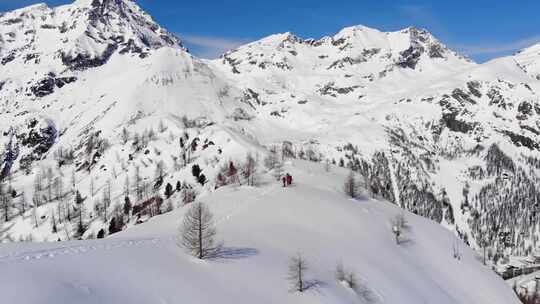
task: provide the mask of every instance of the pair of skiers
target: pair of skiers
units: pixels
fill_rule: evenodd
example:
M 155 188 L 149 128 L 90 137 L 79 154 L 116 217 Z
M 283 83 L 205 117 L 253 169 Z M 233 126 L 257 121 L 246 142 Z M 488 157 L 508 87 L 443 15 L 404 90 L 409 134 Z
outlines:
M 292 183 L 292 177 L 288 172 L 286 175 L 282 177 L 283 187 L 286 187 L 291 185 Z

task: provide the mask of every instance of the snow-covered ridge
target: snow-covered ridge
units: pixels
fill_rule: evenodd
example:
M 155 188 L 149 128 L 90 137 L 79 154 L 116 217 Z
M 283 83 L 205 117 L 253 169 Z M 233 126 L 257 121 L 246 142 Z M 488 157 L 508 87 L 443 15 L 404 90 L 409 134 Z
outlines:
M 367 69 L 372 73 L 385 73 L 390 71 L 395 67 L 414 70 L 418 65 L 422 66 L 427 60 L 446 62 L 449 68 L 453 65 L 465 66 L 470 63 L 467 59 L 452 51 L 426 31 L 411 27 L 395 32 L 383 32 L 363 26 L 346 27 L 332 37 L 324 37 L 318 40 L 301 38 L 291 33 L 275 34 L 226 53 L 220 61 L 228 65 L 236 73 L 253 71 L 257 69 L 275 68 L 284 71 L 294 71 L 299 69 L 324 70 L 331 70 L 336 69 L 358 71 Z
M 538 43 L 521 51 L 517 54 L 513 56 L 517 63 L 532 77 L 540 81 L 540 43 Z
M 194 259 L 176 245 L 178 227 L 190 205 L 160 216 L 105 240 L 41 244 L 11 244 L 0 248 L 0 266 L 3 274 L 0 278 L 0 289 L 4 298 L 21 304 L 69 302 L 84 303 L 147 303 L 184 301 L 188 303 L 361 303 L 518 304 L 517 300 L 508 286 L 489 269 L 480 265 L 473 252 L 447 230 L 419 216 L 406 213 L 407 228 L 402 245 L 396 245 L 391 232 L 391 220 L 402 210 L 386 202 L 367 199 L 350 200 L 341 192 L 341 184 L 349 170 L 332 166 L 328 173 L 322 165 L 303 161 L 288 162 L 284 169 L 295 176 L 293 187 L 283 188 L 269 175 L 261 175 L 257 187 L 243 186 L 225 187 L 200 198 L 212 211 L 219 239 L 224 241 L 224 250 L 217 258 L 202 261 Z M 313 286 L 302 293 L 291 292 L 290 282 L 286 280 L 288 259 L 300 252 L 308 262 L 304 280 Z M 354 273 L 357 285 L 352 288 L 335 278 L 337 263 L 343 263 L 345 271 Z

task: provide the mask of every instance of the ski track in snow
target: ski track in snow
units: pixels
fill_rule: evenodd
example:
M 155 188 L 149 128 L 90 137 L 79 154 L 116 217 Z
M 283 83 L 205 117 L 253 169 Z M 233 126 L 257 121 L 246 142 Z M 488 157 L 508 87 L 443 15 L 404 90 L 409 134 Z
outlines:
M 0 255 L 0 263 L 27 262 L 54 258 L 58 256 L 65 256 L 78 255 L 103 250 L 114 250 L 119 248 L 134 247 L 138 247 L 148 245 L 157 246 L 166 242 L 171 238 L 152 238 L 150 239 L 137 239 L 114 241 L 108 241 L 108 240 L 98 243 L 87 245 L 81 245 L 65 246 L 48 249 L 32 251 L 18 251 Z
M 175 237 L 169 237 L 166 238 L 132 239 L 115 241 L 105 240 L 102 242 L 86 245 L 79 245 L 65 246 L 41 250 L 31 251 L 16 251 L 0 255 L 0 263 L 27 262 L 55 258 L 59 256 L 65 256 L 78 255 L 103 250 L 114 250 L 119 248 L 136 247 L 148 245 L 157 246 L 164 243 L 175 240 Z M 220 225 L 257 202 L 267 195 L 281 187 L 273 186 L 255 196 L 237 203 L 235 208 L 230 212 L 216 221 L 215 225 Z

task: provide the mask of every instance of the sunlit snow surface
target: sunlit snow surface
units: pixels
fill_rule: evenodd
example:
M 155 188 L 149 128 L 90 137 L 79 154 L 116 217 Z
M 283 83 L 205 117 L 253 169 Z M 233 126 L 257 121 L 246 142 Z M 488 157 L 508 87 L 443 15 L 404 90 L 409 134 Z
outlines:
M 226 246 L 222 256 L 213 260 L 199 261 L 185 254 L 175 243 L 176 233 L 186 207 L 158 217 L 105 240 L 61 243 L 3 245 L 0 250 L 0 290 L 6 303 L 265 303 L 470 303 L 502 304 L 518 303 L 509 287 L 490 270 L 481 265 L 465 245 L 460 245 L 461 261 L 452 257 L 453 235 L 441 226 L 411 214 L 406 215 L 410 227 L 405 234 L 405 241 L 399 246 L 395 244 L 391 230 L 391 220 L 400 210 L 387 202 L 366 199 L 350 200 L 340 190 L 347 171 L 332 167 L 328 173 L 319 165 L 295 160 L 284 168 L 293 175 L 295 181 L 292 187 L 284 188 L 272 180 L 262 178 L 258 187 L 234 186 L 223 188 L 199 199 L 209 205 L 214 214 L 219 236 Z M 316 285 L 302 294 L 290 292 L 287 278 L 288 258 L 299 252 L 304 254 L 309 264 L 307 279 Z M 334 279 L 335 266 L 340 261 L 357 275 L 365 291 L 361 296 Z

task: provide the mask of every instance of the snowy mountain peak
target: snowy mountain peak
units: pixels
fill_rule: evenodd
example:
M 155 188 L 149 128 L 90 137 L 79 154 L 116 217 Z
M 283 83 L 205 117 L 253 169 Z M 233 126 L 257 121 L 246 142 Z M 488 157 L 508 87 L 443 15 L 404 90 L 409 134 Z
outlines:
M 260 41 L 252 42 L 255 43 L 259 43 L 257 42 L 264 43 L 262 42 L 271 43 L 279 43 L 284 41 L 290 39 L 291 36 L 295 36 L 290 32 L 285 32 L 283 33 L 279 33 L 270 35 L 259 40 Z
M 83 8 L 101 8 L 105 11 L 110 10 L 117 11 L 115 10 L 120 10 L 128 8 L 136 10 L 142 12 L 142 11 L 135 1 L 129 0 L 75 0 L 71 6 Z
M 524 49 L 512 57 L 517 63 L 519 67 L 525 71 L 529 76 L 537 80 L 540 80 L 540 43 L 536 44 Z
M 359 33 L 376 32 L 381 33 L 379 30 L 362 25 L 356 25 L 352 26 L 346 27 L 340 30 L 335 36 L 353 36 Z
M 74 6 L 85 7 L 95 6 L 104 5 L 124 5 L 127 3 L 134 4 L 134 2 L 130 0 L 75 0 L 73 3 Z
M 427 31 L 411 27 L 396 32 L 384 32 L 360 25 L 345 28 L 334 35 L 317 39 L 303 39 L 289 32 L 281 34 L 272 35 L 230 51 L 217 60 L 213 61 L 213 65 L 228 74 L 245 90 L 257 92 L 260 105 L 265 103 L 264 98 L 273 99 L 273 92 L 286 88 L 299 98 L 298 103 L 305 102 L 308 92 L 317 92 L 316 95 L 329 95 L 336 98 L 341 94 L 356 100 L 364 97 L 367 88 L 376 86 L 380 82 L 403 83 L 419 81 L 417 77 L 442 77 L 473 66 L 473 63 L 448 48 Z M 292 81 L 282 78 L 289 74 L 294 80 L 299 73 L 303 79 Z M 269 81 L 264 86 L 261 81 Z
M 18 15 L 39 11 L 48 10 L 49 8 L 47 4 L 45 3 L 36 3 L 38 4 L 34 4 L 21 8 L 17 9 L 7 12 L 0 12 L 0 17 L 1 17 L 8 14 L 13 15 Z
M 451 50 L 439 41 L 428 31 L 411 27 L 395 32 L 386 32 L 360 25 L 344 28 L 332 37 L 324 37 L 318 40 L 301 38 L 289 32 L 281 34 L 272 35 L 229 52 L 222 57 L 221 62 L 230 66 L 233 74 L 237 74 L 270 68 L 283 71 L 306 70 L 352 70 L 359 72 L 372 79 L 376 77 L 384 77 L 397 69 L 424 70 L 451 70 L 472 64 L 469 60 Z
M 52 9 L 44 5 L 36 5 L 4 14 L 0 18 L 0 64 L 5 65 L 56 65 L 61 64 L 72 70 L 82 70 L 102 65 L 116 52 L 123 54 L 136 54 L 142 58 L 146 56 L 150 50 L 166 47 L 183 49 L 181 42 L 178 38 L 161 27 L 134 2 L 123 0 L 79 0 L 72 4 L 60 6 Z
M 157 48 L 165 46 L 174 47 L 181 47 L 180 40 L 160 27 L 157 23 L 136 4 L 132 1 L 128 0 L 94 0 L 90 3 L 88 16 L 91 25 L 97 27 L 106 27 L 97 29 L 102 31 L 101 32 L 109 30 L 113 31 L 117 30 L 122 34 L 133 35 L 125 38 L 137 40 L 145 46 L 151 48 Z

